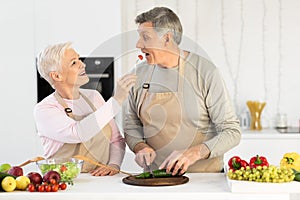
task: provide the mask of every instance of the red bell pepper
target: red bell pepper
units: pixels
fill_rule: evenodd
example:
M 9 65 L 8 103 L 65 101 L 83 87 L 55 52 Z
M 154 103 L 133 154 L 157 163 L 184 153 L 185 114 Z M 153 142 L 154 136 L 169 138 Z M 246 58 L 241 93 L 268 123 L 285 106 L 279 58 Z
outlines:
M 246 167 L 250 165 L 246 162 L 248 161 L 243 160 L 238 156 L 234 156 L 228 161 L 229 169 L 235 170 L 239 170 L 242 167 L 246 168 Z
M 255 167 L 260 166 L 264 167 L 262 166 L 267 166 L 268 168 L 269 164 L 266 158 L 262 156 L 257 155 L 255 156 L 250 159 L 250 163 L 249 163 L 251 168 L 257 168 Z

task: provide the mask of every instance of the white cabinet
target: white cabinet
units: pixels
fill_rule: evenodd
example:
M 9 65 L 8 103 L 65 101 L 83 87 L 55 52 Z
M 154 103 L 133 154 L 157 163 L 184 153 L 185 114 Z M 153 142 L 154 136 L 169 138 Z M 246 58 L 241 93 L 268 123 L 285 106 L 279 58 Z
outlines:
M 260 131 L 249 131 L 251 130 L 242 131 L 242 138 L 240 144 L 225 154 L 224 161 L 226 166 L 228 161 L 232 156 L 237 155 L 249 162 L 250 158 L 258 154 L 258 155 L 265 156 L 268 160 L 270 164 L 275 165 L 279 165 L 281 159 L 285 152 L 296 152 L 300 153 L 300 134 L 295 133 L 289 134 L 285 133 L 283 134 L 279 133 L 274 129 L 267 129 Z

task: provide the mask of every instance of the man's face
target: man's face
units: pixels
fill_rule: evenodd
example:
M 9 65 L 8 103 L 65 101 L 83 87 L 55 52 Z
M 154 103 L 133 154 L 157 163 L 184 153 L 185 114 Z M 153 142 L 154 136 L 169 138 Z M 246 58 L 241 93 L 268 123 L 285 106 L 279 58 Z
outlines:
M 79 56 L 74 49 L 70 48 L 71 49 L 66 49 L 64 55 L 62 59 L 62 71 L 59 73 L 61 74 L 63 83 L 68 87 L 79 86 L 86 84 L 89 80 L 89 79 L 86 74 L 85 69 L 85 65 L 80 59 L 79 61 Z
M 145 53 L 145 57 L 147 60 L 148 64 L 160 64 L 162 60 L 164 53 L 166 52 L 165 47 L 165 42 L 163 39 L 163 37 L 159 37 L 159 36 L 156 31 L 155 31 L 151 22 L 147 22 L 140 24 L 138 27 L 139 38 L 136 44 L 136 47 L 141 49 L 142 52 Z

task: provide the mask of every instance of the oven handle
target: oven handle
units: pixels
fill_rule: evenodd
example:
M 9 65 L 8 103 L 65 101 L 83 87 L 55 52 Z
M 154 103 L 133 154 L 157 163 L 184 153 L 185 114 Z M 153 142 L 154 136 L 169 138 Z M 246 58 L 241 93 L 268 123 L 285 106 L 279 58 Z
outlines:
M 109 74 L 105 73 L 103 74 L 88 74 L 86 75 L 90 78 L 108 78 L 111 76 Z

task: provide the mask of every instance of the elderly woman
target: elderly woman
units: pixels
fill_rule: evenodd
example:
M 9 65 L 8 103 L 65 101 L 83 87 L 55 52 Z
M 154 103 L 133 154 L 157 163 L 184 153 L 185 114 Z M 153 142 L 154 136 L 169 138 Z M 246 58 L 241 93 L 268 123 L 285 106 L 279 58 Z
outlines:
M 182 36 L 182 27 L 178 16 L 170 9 L 163 7 L 156 7 L 137 16 L 135 21 L 138 25 L 139 38 L 136 45 L 145 55 L 146 61 L 140 64 L 135 70 L 138 78 L 135 86 L 130 92 L 128 109 L 125 113 L 124 129 L 126 142 L 130 148 L 136 155 L 135 160 L 140 166 L 145 168 L 150 165 L 150 170 L 165 168 L 169 172 L 182 174 L 186 172 L 219 172 L 223 169 L 223 154 L 238 144 L 240 140 L 240 126 L 224 83 L 217 68 L 208 60 L 194 53 L 181 50 L 179 46 Z
M 40 136 L 44 150 L 44 155 L 46 158 L 63 157 L 71 157 L 77 154 L 85 156 L 102 163 L 107 164 L 116 169 L 106 168 L 84 163 L 82 171 L 89 172 L 94 176 L 112 175 L 117 174 L 123 159 L 125 148 L 125 142 L 118 129 L 113 119 L 120 109 L 123 101 L 128 97 L 128 93 L 131 87 L 135 84 L 136 75 L 124 75 L 118 82 L 114 96 L 105 102 L 101 95 L 98 91 L 89 89 L 80 89 L 80 87 L 90 81 L 85 72 L 85 65 L 79 58 L 79 54 L 71 47 L 71 43 L 62 43 L 49 46 L 40 53 L 38 57 L 38 70 L 41 76 L 49 82 L 56 91 L 45 98 L 34 107 L 34 114 L 38 135 Z

